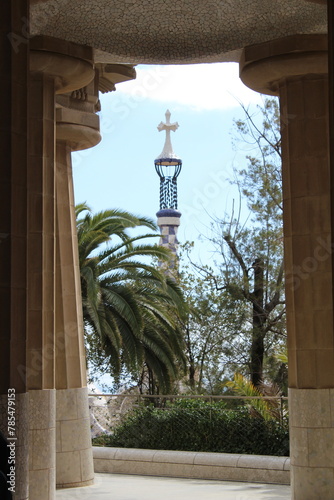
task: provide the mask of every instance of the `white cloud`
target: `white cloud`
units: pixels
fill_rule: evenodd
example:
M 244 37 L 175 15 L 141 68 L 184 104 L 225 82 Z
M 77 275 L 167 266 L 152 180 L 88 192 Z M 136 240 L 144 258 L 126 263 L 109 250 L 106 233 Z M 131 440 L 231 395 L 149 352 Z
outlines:
M 117 92 L 129 95 L 136 99 L 147 98 L 161 102 L 175 103 L 191 107 L 196 110 L 228 109 L 238 107 L 240 101 L 245 105 L 261 102 L 260 94 L 254 92 L 247 88 L 241 81 L 238 74 L 238 63 L 217 63 L 215 64 L 179 65 L 163 66 L 136 66 L 137 76 L 136 80 L 122 83 L 117 86 Z

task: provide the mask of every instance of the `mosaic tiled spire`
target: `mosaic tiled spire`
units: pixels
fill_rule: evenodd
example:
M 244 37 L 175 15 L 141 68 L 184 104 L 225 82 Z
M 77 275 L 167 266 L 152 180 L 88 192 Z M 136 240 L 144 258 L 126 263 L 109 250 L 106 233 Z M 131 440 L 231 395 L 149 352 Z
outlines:
M 160 179 L 160 210 L 169 209 L 177 210 L 177 178 L 181 170 L 182 162 L 180 158 L 174 153 L 171 141 L 170 133 L 171 131 L 175 132 L 179 126 L 177 122 L 173 123 L 170 123 L 170 118 L 171 114 L 168 109 L 165 114 L 166 118 L 166 123 L 161 122 L 158 126 L 158 130 L 166 132 L 165 142 L 162 153 L 155 159 L 155 167 Z
M 181 213 L 177 209 L 177 178 L 180 173 L 182 166 L 182 160 L 174 153 L 171 141 L 170 131 L 175 132 L 179 126 L 177 122 L 173 123 L 170 122 L 171 113 L 168 109 L 165 115 L 166 119 L 165 123 L 161 122 L 158 126 L 158 130 L 166 132 L 165 143 L 161 154 L 155 160 L 155 167 L 160 179 L 160 209 L 157 213 L 158 223 L 161 233 L 160 245 L 167 247 L 176 255 L 178 246 L 177 231 L 180 224 Z

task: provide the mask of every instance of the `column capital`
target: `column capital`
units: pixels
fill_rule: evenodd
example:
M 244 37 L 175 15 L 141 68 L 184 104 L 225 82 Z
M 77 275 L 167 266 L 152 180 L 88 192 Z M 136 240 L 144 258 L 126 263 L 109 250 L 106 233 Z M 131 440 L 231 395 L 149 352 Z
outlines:
M 87 149 L 96 146 L 101 141 L 101 137 L 99 129 L 99 118 L 97 115 L 86 113 L 80 111 L 67 108 L 57 108 L 56 113 L 56 137 L 57 141 L 62 141 L 68 143 L 72 151 L 77 151 Z
M 317 34 L 315 35 L 295 35 L 270 41 L 265 43 L 245 47 L 240 62 L 240 77 L 244 84 L 253 90 L 265 94 L 274 95 L 278 95 L 281 82 L 287 79 L 297 77 L 304 77 L 307 75 L 323 75 L 328 73 L 328 46 L 327 35 Z
M 103 93 L 117 90 L 116 89 L 115 85 L 119 83 L 135 79 L 136 77 L 136 71 L 132 65 L 118 64 L 113 64 L 97 62 L 95 65 L 99 75 L 99 90 Z
M 92 81 L 95 75 L 93 60 L 93 49 L 73 43 L 45 36 L 38 36 L 30 40 L 30 71 L 33 72 L 46 74 L 55 80 L 55 89 L 57 94 L 69 92 L 83 87 Z

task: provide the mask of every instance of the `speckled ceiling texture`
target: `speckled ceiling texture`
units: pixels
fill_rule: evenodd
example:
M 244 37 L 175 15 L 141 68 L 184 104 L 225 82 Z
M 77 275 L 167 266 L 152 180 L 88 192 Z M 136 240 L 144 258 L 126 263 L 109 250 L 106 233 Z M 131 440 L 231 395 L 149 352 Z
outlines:
M 326 6 L 299 0 L 79 0 L 48 0 L 31 6 L 31 33 L 36 34 L 43 34 L 94 47 L 105 53 L 99 52 L 99 60 L 128 63 L 155 63 L 168 64 L 197 62 L 238 61 L 242 47 L 297 33 L 326 33 Z

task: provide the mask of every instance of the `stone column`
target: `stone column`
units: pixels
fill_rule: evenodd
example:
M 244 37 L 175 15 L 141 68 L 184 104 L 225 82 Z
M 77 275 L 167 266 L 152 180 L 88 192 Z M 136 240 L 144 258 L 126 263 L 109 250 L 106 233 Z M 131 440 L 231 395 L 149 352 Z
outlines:
M 99 131 L 99 119 L 95 112 L 97 101 L 97 90 L 95 101 L 87 88 L 76 93 L 75 97 L 66 99 L 64 95 L 58 102 L 66 103 L 69 107 L 58 107 L 57 112 L 56 201 L 57 239 L 56 252 L 57 256 L 56 277 L 56 381 L 57 395 L 56 414 L 57 436 L 56 482 L 58 488 L 66 487 L 85 486 L 93 483 L 94 475 L 87 388 L 84 340 L 78 247 L 77 239 L 71 156 L 71 151 L 89 148 L 97 144 L 101 139 Z M 86 108 L 86 111 L 70 108 L 71 105 Z
M 86 365 L 84 345 L 80 277 L 72 172 L 71 152 L 91 148 L 100 142 L 99 118 L 95 113 L 101 109 L 97 91 L 107 92 L 115 90 L 115 84 L 134 78 L 136 74 L 132 66 L 97 63 L 95 77 L 88 85 L 73 92 L 57 96 L 56 127 L 57 150 L 56 185 L 57 256 L 56 277 L 56 421 L 57 430 L 56 483 L 58 488 L 90 485 L 93 481 L 93 463 L 90 428 L 90 420 L 86 382 Z
M 0 130 L 0 154 L 2 165 L 0 169 L 0 384 L 0 430 L 14 445 L 15 473 L 14 480 L 15 500 L 24 500 L 28 499 L 28 395 L 26 391 L 25 361 L 26 351 L 26 290 L 27 286 L 26 257 L 27 218 L 26 211 L 27 169 L 27 131 L 28 45 L 22 33 L 24 28 L 22 20 L 29 18 L 29 0 L 17 0 L 14 7 L 13 2 L 5 2 L 1 5 L 0 28 L 1 33 L 0 56 L 0 107 L 1 111 Z M 9 406 L 16 423 L 9 426 L 8 394 L 10 394 L 15 405 Z M 15 389 L 15 394 L 9 393 L 7 389 Z M 8 428 L 13 427 L 14 431 Z
M 55 488 L 55 452 L 56 448 L 55 433 L 55 299 L 55 93 L 67 92 L 86 84 L 93 78 L 94 72 L 90 61 L 92 57 L 91 50 L 65 42 L 44 37 L 37 37 L 30 42 L 29 132 L 28 190 L 28 232 L 27 245 L 28 292 L 27 313 L 27 387 L 29 391 L 29 417 L 30 421 L 29 440 L 29 457 L 30 465 L 29 488 L 29 497 L 35 500 L 50 500 L 54 498 Z
M 329 157 L 327 47 L 327 37 L 319 35 L 290 37 L 268 43 L 245 48 L 241 64 L 241 78 L 245 84 L 261 93 L 280 95 L 283 165 L 283 193 L 286 289 L 289 359 L 289 398 L 292 480 L 292 498 L 296 500 L 333 499 L 334 483 L 334 347 L 333 322 L 333 289 L 331 211 L 331 202 Z

